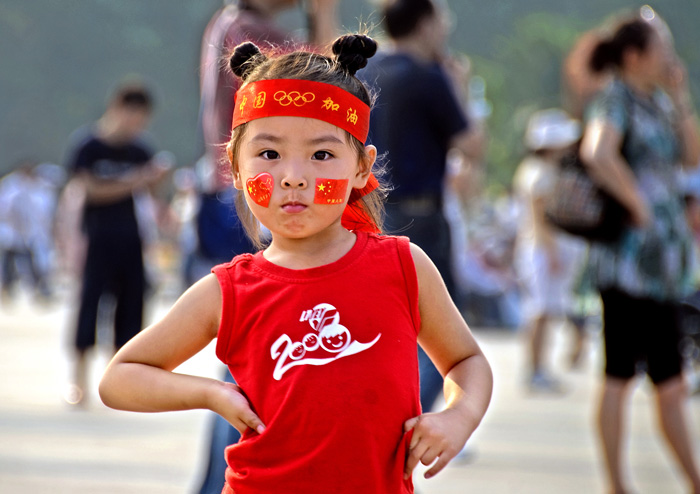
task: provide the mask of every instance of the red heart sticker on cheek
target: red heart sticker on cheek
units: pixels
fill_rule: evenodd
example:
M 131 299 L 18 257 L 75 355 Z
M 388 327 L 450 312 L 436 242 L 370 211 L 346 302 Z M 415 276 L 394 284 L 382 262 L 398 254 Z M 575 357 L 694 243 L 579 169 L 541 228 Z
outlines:
M 263 172 L 252 178 L 249 178 L 246 182 L 246 188 L 251 199 L 257 204 L 268 208 L 273 188 L 273 178 L 271 174 L 267 172 Z

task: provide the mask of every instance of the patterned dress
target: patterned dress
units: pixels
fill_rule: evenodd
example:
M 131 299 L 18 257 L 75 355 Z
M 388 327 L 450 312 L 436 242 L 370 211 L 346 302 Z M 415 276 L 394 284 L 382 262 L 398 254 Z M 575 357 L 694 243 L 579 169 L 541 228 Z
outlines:
M 588 108 L 587 122 L 603 122 L 613 126 L 625 137 L 622 152 L 636 178 L 638 187 L 650 210 L 652 217 L 651 225 L 645 228 L 628 227 L 615 244 L 594 244 L 591 250 L 592 273 L 599 289 L 618 289 L 631 296 L 666 301 L 679 300 L 691 292 L 692 240 L 686 220 L 681 192 L 677 178 L 677 169 L 680 162 L 680 143 L 676 132 L 674 111 L 668 96 L 659 90 L 648 99 L 636 94 L 620 80 L 614 80 Z

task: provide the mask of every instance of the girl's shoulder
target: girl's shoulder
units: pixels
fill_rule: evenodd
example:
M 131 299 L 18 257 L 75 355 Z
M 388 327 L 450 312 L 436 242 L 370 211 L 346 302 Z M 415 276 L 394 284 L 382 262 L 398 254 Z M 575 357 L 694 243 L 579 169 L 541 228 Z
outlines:
M 386 245 L 393 244 L 401 244 L 410 243 L 410 239 L 406 236 L 391 234 L 387 234 L 367 233 L 368 241 L 373 243 L 380 244 L 385 243 Z
M 369 233 L 367 242 L 368 246 L 368 251 L 374 249 L 389 250 L 398 252 L 399 256 L 411 255 L 414 244 L 411 243 L 409 237 L 400 235 L 386 234 L 381 234 Z
M 212 269 L 212 273 L 216 270 L 225 270 L 234 268 L 238 265 L 244 264 L 252 262 L 254 258 L 257 254 L 249 253 L 242 253 L 244 254 L 239 254 L 233 257 L 230 261 L 222 263 L 215 265 Z
M 246 253 L 237 255 L 230 261 L 213 266 L 211 271 L 220 284 L 224 285 L 226 280 L 234 278 L 237 274 L 245 271 L 249 271 L 254 264 L 255 254 Z
M 409 271 L 415 275 L 417 270 L 422 269 L 427 265 L 433 264 L 428 255 L 424 252 L 422 248 L 410 241 L 409 237 L 398 235 L 386 235 L 369 234 L 370 244 L 375 243 L 378 249 L 382 249 L 386 252 L 389 251 L 393 254 L 396 253 L 403 267 L 404 272 Z

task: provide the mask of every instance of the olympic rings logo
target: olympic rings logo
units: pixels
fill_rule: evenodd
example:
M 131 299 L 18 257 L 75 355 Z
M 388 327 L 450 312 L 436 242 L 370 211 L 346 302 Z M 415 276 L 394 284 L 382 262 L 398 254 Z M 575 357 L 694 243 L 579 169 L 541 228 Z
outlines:
M 295 106 L 300 107 L 307 103 L 314 101 L 315 97 L 315 93 L 307 92 L 303 94 L 297 91 L 291 91 L 288 93 L 284 91 L 280 90 L 274 94 L 274 98 L 280 105 L 284 106 L 288 106 L 293 103 Z

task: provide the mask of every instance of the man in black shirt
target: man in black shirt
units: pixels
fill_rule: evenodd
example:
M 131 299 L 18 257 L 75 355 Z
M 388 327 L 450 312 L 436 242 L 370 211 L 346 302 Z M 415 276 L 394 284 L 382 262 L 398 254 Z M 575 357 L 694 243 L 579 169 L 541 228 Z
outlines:
M 453 81 L 445 70 L 447 25 L 445 15 L 432 0 L 395 0 L 387 3 L 382 12 L 384 27 L 391 40 L 390 47 L 371 59 L 361 77 L 379 94 L 371 114 L 369 141 L 377 147 L 379 153 L 386 153 L 390 184 L 393 188 L 388 197 L 385 226 L 388 232 L 406 235 L 429 255 L 440 272 L 453 300 L 456 296 L 451 267 L 451 239 L 449 225 L 443 213 L 443 201 L 448 150 L 457 149 L 467 161 L 479 154 L 481 142 L 478 132 L 474 132 L 465 113 L 465 102 L 459 99 Z M 419 349 L 421 368 L 421 403 L 426 413 L 442 390 L 442 378 L 425 354 Z
M 145 283 L 142 245 L 133 197 L 134 192 L 154 185 L 163 178 L 168 169 L 153 162 L 151 148 L 140 139 L 151 117 L 152 99 L 147 89 L 138 84 L 128 84 L 117 89 L 104 114 L 98 121 L 76 132 L 67 163 L 86 193 L 83 214 L 83 228 L 87 238 L 87 251 L 85 260 L 74 344 L 76 352 L 73 380 L 64 398 L 71 404 L 79 404 L 84 396 L 86 384 L 86 352 L 95 345 L 99 302 L 105 293 L 113 294 L 116 303 L 114 317 L 114 345 L 117 350 L 142 329 Z

